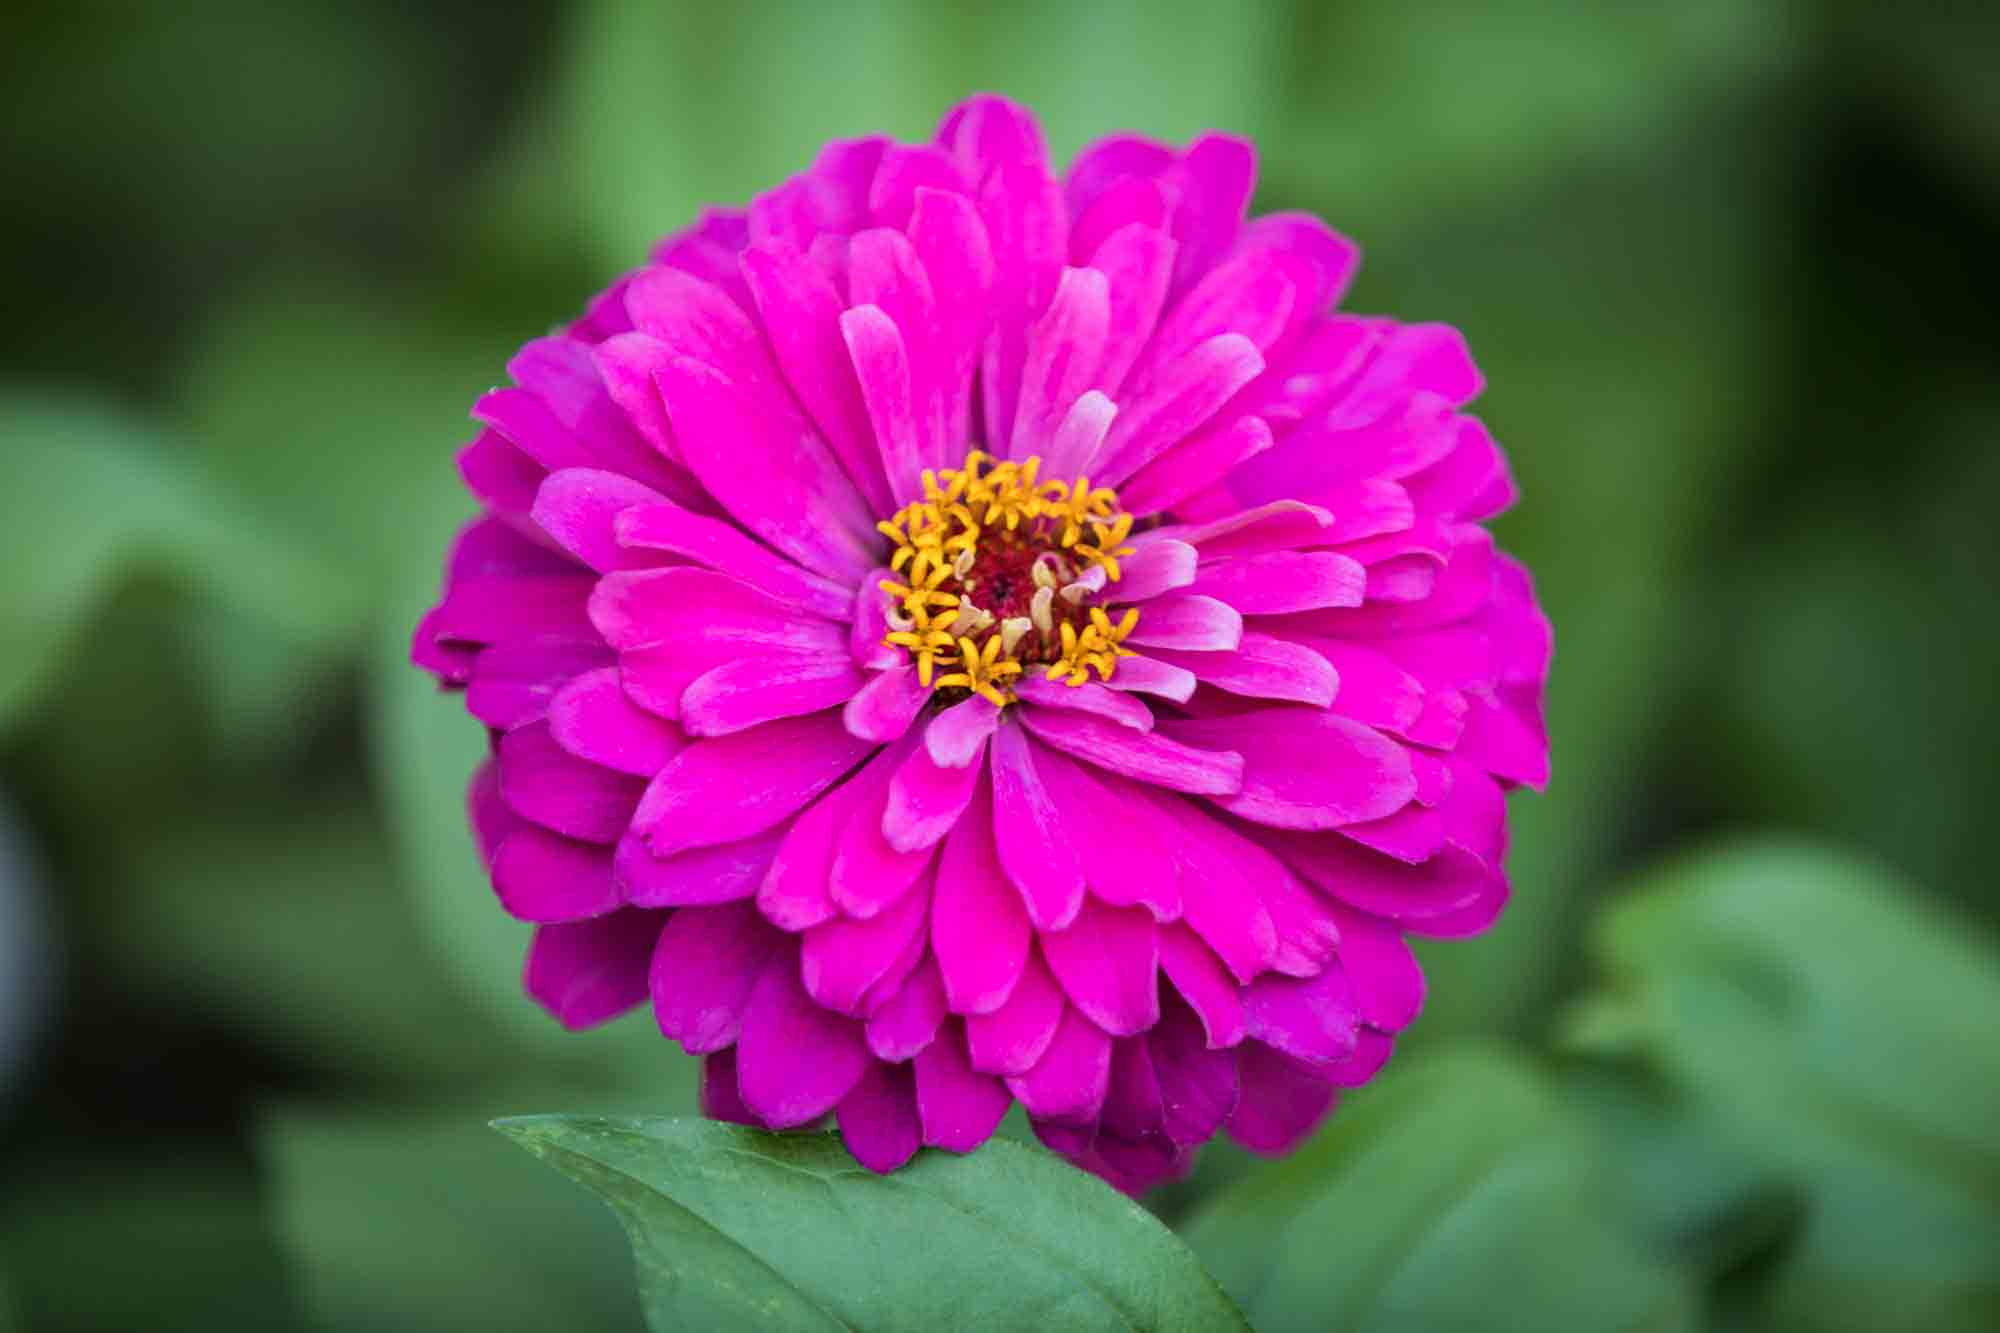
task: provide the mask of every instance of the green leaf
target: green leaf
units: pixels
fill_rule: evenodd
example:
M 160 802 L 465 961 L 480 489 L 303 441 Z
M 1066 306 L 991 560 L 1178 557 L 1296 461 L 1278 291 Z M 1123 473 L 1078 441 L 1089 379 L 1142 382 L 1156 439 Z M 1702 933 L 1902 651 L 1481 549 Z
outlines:
M 1620 1229 L 1621 1203 L 1593 1138 L 1571 1121 L 1544 1080 L 1512 1057 L 1478 1048 L 1419 1058 L 1357 1094 L 1316 1138 L 1289 1160 L 1266 1165 L 1209 1202 L 1183 1229 L 1187 1239 L 1262 1333 L 1290 1330 L 1612 1330 L 1692 1327 L 1693 1296 L 1689 1278 Z
M 74 642 L 120 584 L 138 570 L 158 570 L 179 586 L 210 590 L 226 604 L 305 644 L 323 641 L 328 620 L 345 610 L 340 587 L 267 528 L 223 503 L 184 454 L 148 425 L 98 403 L 52 395 L 17 394 L 0 402 L 0 455 L 6 458 L 7 484 L 0 488 L 0 568 L 10 572 L 0 590 L 0 725 L 51 681 Z
M 998 1140 L 965 1157 L 927 1150 L 894 1175 L 879 1176 L 856 1165 L 833 1135 L 777 1135 L 702 1121 L 545 1116 L 499 1121 L 494 1127 L 601 1196 L 623 1221 L 632 1240 L 643 1306 L 653 1330 L 815 1329 L 1243 1329 L 1242 1319 L 1181 1243 L 1137 1205 L 1045 1152 Z
M 1892 876 L 1835 851 L 1769 838 L 1683 857 L 1651 874 L 1600 921 L 1592 950 L 1609 983 L 1570 1015 L 1565 1034 L 1569 1048 L 1649 1070 L 1681 1093 L 1727 1147 L 1787 1173 L 1806 1194 L 1806 1224 L 1743 1303 L 1759 1328 L 1984 1329 L 2000 1318 L 2000 1283 L 1990 1262 L 2000 1243 L 2000 1051 L 1992 1039 L 1992 1015 L 2000 1012 L 2000 957 L 1979 930 L 1946 915 Z

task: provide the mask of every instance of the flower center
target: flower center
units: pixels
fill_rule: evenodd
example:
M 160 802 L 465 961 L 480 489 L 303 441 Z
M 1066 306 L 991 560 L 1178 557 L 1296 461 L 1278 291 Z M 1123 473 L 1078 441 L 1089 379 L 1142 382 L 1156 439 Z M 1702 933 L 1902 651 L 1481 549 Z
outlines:
M 1039 480 L 1040 458 L 1005 463 L 975 449 L 961 468 L 922 473 L 923 496 L 877 527 L 894 545 L 889 567 L 903 579 L 880 584 L 895 600 L 885 642 L 904 649 L 917 666 L 921 682 L 942 691 L 975 692 L 1002 706 L 1012 700 L 1014 680 L 1030 670 L 1072 686 L 1111 678 L 1139 615 L 1130 608 L 1115 620 L 1096 600 L 1119 578 L 1133 522 L 1110 487 L 1092 487 L 1086 475 L 1069 482 Z

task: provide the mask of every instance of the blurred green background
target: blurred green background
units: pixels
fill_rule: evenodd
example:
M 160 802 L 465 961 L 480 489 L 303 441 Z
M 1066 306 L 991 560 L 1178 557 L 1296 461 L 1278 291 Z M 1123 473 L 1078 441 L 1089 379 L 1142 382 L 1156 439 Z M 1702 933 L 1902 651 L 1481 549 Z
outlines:
M 512 348 L 556 322 L 705 202 L 736 202 L 803 166 L 824 138 L 881 129 L 918 139 L 967 91 L 998 89 L 1036 108 L 1059 155 L 1127 126 L 1178 139 L 1212 126 L 1255 137 L 1265 162 L 1256 207 L 1316 210 L 1365 246 L 1353 307 L 1462 326 L 1491 382 L 1481 412 L 1511 451 L 1526 497 L 1500 533 L 1534 568 L 1558 633 L 1550 793 L 1515 797 L 1514 906 L 1489 937 L 1427 950 L 1433 996 L 1400 1064 L 1292 1164 L 1252 1168 L 1226 1150 L 1157 1201 L 1261 1327 L 1496 1327 L 1495 1287 L 1561 1299 L 1521 1327 L 2000 1328 L 2000 911 L 1990 809 L 2000 748 L 2000 444 L 2000 9 L 1843 3 L 1414 3 L 669 6 L 208 0 L 186 5 L 25 1 L 0 18 L 5 319 L 0 349 L 0 1329 L 635 1329 L 627 1252 L 603 1207 L 483 1127 L 502 1113 L 689 1109 L 689 1068 L 640 1015 L 584 1037 L 561 1035 L 516 989 L 525 931 L 496 910 L 473 867 L 460 793 L 483 736 L 403 660 L 448 535 L 469 511 L 451 457 Z

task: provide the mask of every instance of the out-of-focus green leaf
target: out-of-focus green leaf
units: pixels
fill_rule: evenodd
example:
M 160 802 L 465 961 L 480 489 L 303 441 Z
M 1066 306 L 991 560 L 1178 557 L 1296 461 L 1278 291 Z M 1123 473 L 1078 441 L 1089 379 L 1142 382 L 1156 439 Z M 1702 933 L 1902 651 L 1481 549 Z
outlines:
M 259 1122 L 258 1154 L 271 1176 L 276 1230 L 309 1313 L 327 1333 L 409 1328 L 470 1333 L 613 1333 L 642 1327 L 617 1227 L 593 1202 L 550 1175 L 520 1169 L 518 1157 L 484 1125 L 496 1111 L 525 1104 L 574 1104 L 603 1096 L 545 1084 L 539 1092 L 500 1088 L 441 1104 L 325 1109 L 280 1106 Z
M 1765 1281 L 1745 1297 L 1747 1319 L 1766 1328 L 1976 1329 L 2000 1319 L 2000 1280 L 1991 1263 L 2000 1241 L 2000 1049 L 1992 1040 L 1992 1015 L 2000 1012 L 2000 958 L 1974 928 L 1936 912 L 1909 888 L 1863 863 L 1809 845 L 1766 840 L 1711 850 L 1657 870 L 1601 920 L 1592 949 L 1609 985 L 1570 1016 L 1568 1045 L 1654 1068 L 1737 1149 L 1790 1174 L 1807 1194 L 1806 1222 Z
M 378 820 L 358 794 L 338 793 L 289 801 L 239 794 L 222 809 L 122 838 L 105 873 L 79 888 L 76 909 L 96 951 L 95 960 L 127 987 L 258 1037 L 295 1063 L 411 1083 L 439 1084 L 504 1070 L 522 1054 L 448 983 L 418 931 Z
M 984 1329 L 1243 1329 L 1242 1319 L 1181 1243 L 1136 1205 L 1045 1152 L 997 1140 L 966 1158 L 928 1150 L 895 1174 L 881 1177 L 856 1165 L 833 1135 L 775 1135 L 711 1122 L 550 1116 L 500 1121 L 496 1128 L 602 1197 L 623 1221 L 632 1240 L 643 1307 L 655 1333 L 681 1329 L 939 1329 L 975 1322 Z
M 1421 1059 L 1358 1093 L 1311 1143 L 1287 1161 L 1264 1166 L 1196 1212 L 1183 1234 L 1262 1333 L 1290 1330 L 1612 1330 L 1694 1328 L 1694 1299 L 1688 1277 L 1618 1227 L 1621 1211 L 1612 1179 L 1589 1134 L 1573 1124 L 1541 1077 L 1509 1057 L 1475 1048 Z
M 138 1143 L 127 1141 L 108 1151 L 99 1146 L 82 1155 L 46 1155 L 30 1169 L 11 1170 L 0 1204 L 0 1268 L 12 1282 L 12 1292 L 0 1292 L 0 1327 L 6 1327 L 8 1295 L 22 1327 L 43 1333 L 89 1333 L 111 1329 L 190 1333 L 239 1328 L 289 1333 L 305 1326 L 270 1236 L 256 1185 L 242 1161 L 164 1140 Z
M 6 458 L 7 484 L 0 488 L 0 566 L 9 572 L 0 592 L 0 724 L 19 711 L 47 680 L 108 594 L 137 570 L 156 570 L 176 583 L 210 590 L 229 605 L 307 643 L 323 641 L 328 623 L 346 610 L 339 587 L 317 565 L 292 553 L 270 528 L 225 505 L 156 431 L 118 411 L 87 401 L 15 393 L 0 402 L 0 453 Z

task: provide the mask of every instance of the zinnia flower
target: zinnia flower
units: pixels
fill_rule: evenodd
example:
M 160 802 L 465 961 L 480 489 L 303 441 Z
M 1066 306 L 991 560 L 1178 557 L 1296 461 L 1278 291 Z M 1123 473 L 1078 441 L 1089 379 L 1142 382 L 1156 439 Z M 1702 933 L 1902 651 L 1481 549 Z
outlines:
M 1551 642 L 1526 574 L 1479 527 L 1516 493 L 1486 427 L 1460 411 L 1482 382 L 1453 329 L 1331 313 L 1357 262 L 1354 246 L 1311 216 L 1246 218 L 1255 158 L 1246 142 L 1208 134 L 1182 150 L 1128 135 L 1099 141 L 1057 178 L 1033 118 L 1005 100 L 979 96 L 946 116 L 933 143 L 835 142 L 803 176 L 669 238 L 565 331 L 527 344 L 472 415 L 483 427 L 459 462 L 485 513 L 460 535 L 414 653 L 491 730 L 492 756 L 471 783 L 471 818 L 503 908 L 536 925 L 525 988 L 568 1027 L 595 1025 L 649 999 L 663 1033 L 704 1058 L 707 1114 L 781 1130 L 833 1116 L 858 1160 L 886 1172 L 924 1145 L 972 1150 L 1019 1101 L 1045 1144 L 1129 1191 L 1174 1177 L 1218 1129 L 1258 1152 L 1284 1152 L 1382 1064 L 1425 993 L 1405 935 L 1465 936 L 1489 925 L 1506 902 L 1504 789 L 1546 777 L 1540 698 Z

